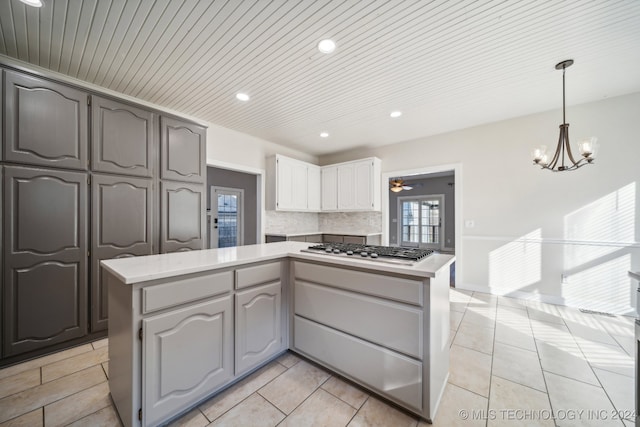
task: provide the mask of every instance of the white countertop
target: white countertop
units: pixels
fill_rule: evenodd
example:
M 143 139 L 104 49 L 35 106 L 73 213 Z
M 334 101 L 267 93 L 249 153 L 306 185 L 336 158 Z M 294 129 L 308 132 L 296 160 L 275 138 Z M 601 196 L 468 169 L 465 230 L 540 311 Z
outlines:
M 333 256 L 301 252 L 299 250 L 309 248 L 309 243 L 288 241 L 273 243 L 242 246 L 238 247 L 192 251 L 107 260 L 100 262 L 102 266 L 126 284 L 136 283 L 182 275 L 201 272 L 251 263 L 278 259 L 288 257 L 295 259 L 317 261 L 343 266 L 371 269 L 377 271 L 410 275 L 426 278 L 435 276 L 436 272 L 450 264 L 454 259 L 453 255 L 433 254 L 412 266 L 397 264 L 393 264 L 358 258 Z
M 629 271 L 628 273 L 630 277 L 635 279 L 636 280 L 640 281 L 640 271 L 634 272 L 636 271 Z M 640 310 L 640 306 L 638 309 Z
M 333 235 L 359 236 L 364 236 L 368 237 L 373 236 L 377 236 L 383 234 L 380 232 L 369 232 L 347 231 L 335 231 L 319 231 L 307 232 L 285 233 L 275 233 L 267 232 L 264 234 L 268 236 L 289 237 L 305 236 L 322 234 Z

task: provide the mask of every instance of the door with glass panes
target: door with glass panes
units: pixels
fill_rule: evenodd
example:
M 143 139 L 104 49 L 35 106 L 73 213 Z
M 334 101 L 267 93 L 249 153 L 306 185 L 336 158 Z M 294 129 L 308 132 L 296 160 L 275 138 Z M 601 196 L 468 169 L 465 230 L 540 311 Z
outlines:
M 442 249 L 443 245 L 444 227 L 443 219 L 444 215 L 444 195 L 428 195 L 430 196 L 410 197 L 402 197 L 398 198 L 399 226 L 398 234 L 400 239 L 400 245 L 406 247 L 414 247 L 434 249 Z
M 244 244 L 243 208 L 244 202 L 244 190 L 231 188 L 217 187 L 213 186 L 211 189 L 211 213 L 212 215 L 210 248 L 219 248 L 239 246 Z

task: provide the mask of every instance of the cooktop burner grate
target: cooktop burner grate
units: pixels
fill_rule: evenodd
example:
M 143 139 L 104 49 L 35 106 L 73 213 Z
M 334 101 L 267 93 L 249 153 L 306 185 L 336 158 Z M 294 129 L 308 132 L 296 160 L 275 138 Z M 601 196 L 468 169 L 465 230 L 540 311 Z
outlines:
M 308 251 L 324 252 L 328 254 L 357 256 L 371 258 L 390 258 L 411 261 L 418 261 L 423 259 L 434 252 L 434 250 L 428 249 L 408 248 L 384 246 L 355 244 L 349 243 L 326 243 L 309 247 Z

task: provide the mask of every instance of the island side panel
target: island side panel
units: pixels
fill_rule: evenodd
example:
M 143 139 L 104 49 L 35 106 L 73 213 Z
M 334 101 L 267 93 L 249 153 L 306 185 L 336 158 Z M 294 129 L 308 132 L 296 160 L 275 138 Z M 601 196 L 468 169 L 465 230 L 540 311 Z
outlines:
M 425 309 L 424 323 L 425 363 L 423 383 L 424 417 L 431 422 L 434 418 L 449 377 L 449 364 L 450 350 L 449 341 L 450 337 L 449 270 L 449 263 L 438 270 L 433 278 L 425 280 L 424 305 Z
M 138 322 L 134 318 L 138 308 L 134 307 L 133 286 L 124 283 L 110 273 L 106 273 L 107 277 L 109 301 L 109 326 L 108 330 L 109 344 L 109 386 L 112 398 L 122 421 L 125 427 L 139 426 L 138 414 L 141 393 L 140 386 L 140 351 L 136 332 Z

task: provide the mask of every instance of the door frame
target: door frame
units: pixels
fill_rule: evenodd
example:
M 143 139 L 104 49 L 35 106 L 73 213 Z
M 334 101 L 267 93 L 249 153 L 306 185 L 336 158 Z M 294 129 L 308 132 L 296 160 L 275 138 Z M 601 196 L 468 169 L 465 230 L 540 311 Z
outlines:
M 397 204 L 398 219 L 397 226 L 397 233 L 399 245 L 400 247 L 403 243 L 402 236 L 402 211 L 401 209 L 403 201 L 413 200 L 420 201 L 437 199 L 440 204 L 439 212 L 440 228 L 440 241 L 438 245 L 430 244 L 418 243 L 417 247 L 421 248 L 441 250 L 444 248 L 445 224 L 444 217 L 445 219 L 445 198 L 444 194 L 431 194 L 433 195 L 405 196 L 398 197 Z M 420 219 L 420 226 L 422 225 Z
M 210 238 L 209 245 L 211 249 L 218 248 L 218 242 L 216 241 L 214 246 L 214 217 L 214 194 L 218 191 L 225 193 L 239 193 L 239 199 L 237 205 L 237 216 L 240 220 L 237 226 L 237 231 L 236 235 L 237 237 L 236 246 L 240 246 L 244 245 L 244 189 L 216 186 L 214 185 L 209 187 L 210 195 L 212 220 L 210 226 Z M 216 200 L 215 211 L 219 217 L 219 213 L 217 210 L 217 198 Z
M 215 160 L 207 159 L 207 167 L 215 167 L 217 168 L 240 172 L 256 176 L 256 237 L 256 243 L 265 243 L 265 227 L 263 218 L 265 218 L 266 212 L 264 200 L 265 200 L 265 170 L 248 166 Z
M 464 284 L 464 273 L 463 228 L 463 170 L 462 163 L 453 163 L 409 169 L 389 171 L 381 173 L 381 195 L 382 227 L 382 245 L 389 245 L 389 180 L 399 176 L 426 175 L 454 170 L 454 179 L 455 183 L 454 190 L 455 211 L 454 215 L 456 270 L 456 283 Z

